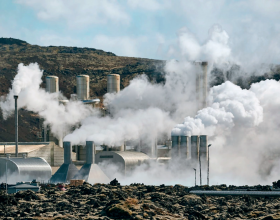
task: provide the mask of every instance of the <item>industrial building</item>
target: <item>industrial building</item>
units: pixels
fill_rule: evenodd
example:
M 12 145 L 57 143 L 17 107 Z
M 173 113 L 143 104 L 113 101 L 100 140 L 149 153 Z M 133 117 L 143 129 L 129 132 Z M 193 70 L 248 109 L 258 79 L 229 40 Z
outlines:
M 13 184 L 19 181 L 32 181 L 33 179 L 37 179 L 37 180 L 42 182 L 46 182 L 50 179 L 52 172 L 51 168 L 47 161 L 42 158 L 36 157 L 28 158 L 24 155 L 23 157 L 18 157 L 10 158 L 9 156 L 6 158 L 0 158 L 0 178 L 6 180 L 9 184 Z

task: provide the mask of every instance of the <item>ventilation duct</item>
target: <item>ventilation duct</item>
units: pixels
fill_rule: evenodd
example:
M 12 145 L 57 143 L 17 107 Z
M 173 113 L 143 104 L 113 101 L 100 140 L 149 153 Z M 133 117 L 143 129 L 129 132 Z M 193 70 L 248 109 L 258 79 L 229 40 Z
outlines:
M 77 174 L 78 170 L 76 166 L 72 163 L 71 157 L 72 149 L 71 142 L 63 142 L 64 152 L 64 162 L 54 175 L 51 177 L 50 182 L 53 183 L 63 183 L 70 182 L 71 179 Z
M 95 164 L 95 146 L 93 141 L 87 141 L 86 144 L 86 162 L 74 177 L 73 179 L 82 179 L 91 184 L 100 183 L 104 183 L 106 184 L 110 182 L 109 178 L 107 177 L 97 164 Z

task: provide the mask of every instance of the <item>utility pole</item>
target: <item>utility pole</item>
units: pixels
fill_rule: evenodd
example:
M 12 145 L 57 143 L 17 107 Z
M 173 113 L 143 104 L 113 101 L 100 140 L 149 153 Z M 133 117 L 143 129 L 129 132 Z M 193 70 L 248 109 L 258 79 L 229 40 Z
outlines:
M 196 170 L 197 169 L 193 168 L 195 172 L 195 187 L 196 185 Z
M 209 164 L 210 162 L 209 163 L 210 158 L 209 153 L 210 155 L 210 150 L 209 152 L 211 144 L 209 144 L 208 147 L 208 162 L 207 175 L 207 184 L 209 187 Z

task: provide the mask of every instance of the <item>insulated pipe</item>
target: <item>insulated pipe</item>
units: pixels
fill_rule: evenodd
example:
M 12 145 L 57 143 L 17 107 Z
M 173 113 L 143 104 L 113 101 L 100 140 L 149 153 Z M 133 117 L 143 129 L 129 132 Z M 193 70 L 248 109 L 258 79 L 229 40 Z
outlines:
M 86 141 L 86 164 L 94 164 L 95 162 L 95 146 L 93 141 Z
M 15 102 L 15 141 L 16 145 L 15 152 L 15 157 L 18 157 L 18 115 L 17 102 L 18 96 L 16 95 L 14 96 Z
M 71 155 L 72 149 L 71 142 L 65 142 L 67 141 L 63 142 L 64 152 L 64 164 L 70 164 L 71 162 Z

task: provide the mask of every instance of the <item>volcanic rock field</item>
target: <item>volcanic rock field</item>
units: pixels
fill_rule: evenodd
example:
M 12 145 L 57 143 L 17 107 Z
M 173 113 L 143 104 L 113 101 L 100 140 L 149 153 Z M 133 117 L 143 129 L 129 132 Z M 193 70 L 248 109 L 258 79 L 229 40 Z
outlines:
M 222 197 L 206 196 L 199 196 L 188 193 L 192 190 L 261 190 L 266 191 L 270 190 L 270 186 L 244 186 L 240 187 L 221 185 L 217 186 L 187 187 L 181 185 L 169 186 L 152 186 L 141 184 L 133 184 L 126 186 L 120 186 L 116 179 L 107 185 L 101 184 L 92 185 L 85 183 L 80 186 L 76 186 L 65 185 L 65 191 L 63 191 L 56 185 L 48 184 L 42 185 L 39 194 L 32 191 L 22 191 L 15 194 L 7 195 L 3 189 L 0 195 L 0 218 L 3 219 L 104 219 L 262 219 L 266 220 L 275 219 L 280 219 L 280 198 L 274 197 L 267 197 L 231 196 Z

